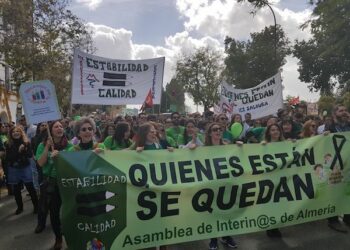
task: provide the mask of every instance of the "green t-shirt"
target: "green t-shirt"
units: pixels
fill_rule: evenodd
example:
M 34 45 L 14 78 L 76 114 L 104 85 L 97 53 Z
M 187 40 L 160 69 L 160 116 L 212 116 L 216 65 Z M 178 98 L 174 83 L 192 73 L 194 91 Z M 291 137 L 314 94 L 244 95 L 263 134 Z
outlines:
M 0 140 L 1 140 L 3 144 L 8 140 L 7 135 L 3 134 L 4 135 L 0 135 Z
M 57 174 L 57 172 L 52 159 L 50 156 L 51 152 L 49 151 L 48 159 L 46 163 L 42 168 L 43 175 L 46 176 L 54 178 L 56 178 Z M 40 159 L 43 153 L 44 153 L 45 147 L 44 143 L 40 143 L 37 149 L 35 156 L 36 160 Z M 73 146 L 72 144 L 68 143 L 68 144 L 64 150 L 62 151 L 70 151 L 70 150 Z
M 102 143 L 96 143 L 92 144 L 92 147 L 85 150 L 92 150 L 97 148 L 104 149 L 105 149 L 105 145 Z M 79 151 L 84 150 L 80 148 L 79 144 L 77 145 L 75 145 L 69 148 L 67 151 L 73 152 L 75 151 Z
M 177 146 L 175 141 L 172 137 L 166 136 L 166 141 L 168 142 L 171 147 L 176 147 Z
M 293 122 L 292 131 L 293 134 L 295 135 L 299 135 L 301 132 L 303 128 L 303 125 L 302 124 Z
M 223 141 L 229 144 L 232 144 L 234 140 L 232 135 L 231 132 L 230 132 L 227 130 L 226 129 L 223 133 Z
M 125 144 L 123 140 L 122 144 L 120 144 L 116 141 L 112 139 L 114 138 L 112 136 L 108 136 L 104 141 L 103 144 L 105 145 L 106 149 L 111 150 L 121 150 L 127 148 L 131 146 L 132 142 L 129 138 L 128 142 L 128 145 Z
M 253 132 L 254 136 L 257 140 L 258 142 L 262 142 L 265 138 L 265 135 L 266 127 L 256 127 L 258 128 L 253 128 L 251 131 Z
M 176 147 L 179 145 L 180 145 L 179 142 L 179 136 L 184 134 L 184 132 L 185 128 L 181 126 L 177 126 L 179 127 L 171 127 L 167 129 L 166 130 L 166 136 L 170 137 L 175 141 Z

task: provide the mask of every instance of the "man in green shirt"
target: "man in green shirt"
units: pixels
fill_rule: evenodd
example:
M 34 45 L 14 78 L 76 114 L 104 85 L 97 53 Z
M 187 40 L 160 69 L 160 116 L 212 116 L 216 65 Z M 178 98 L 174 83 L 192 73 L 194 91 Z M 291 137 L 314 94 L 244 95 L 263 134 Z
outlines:
M 178 147 L 179 143 L 179 137 L 184 134 L 184 127 L 182 126 L 180 126 L 180 115 L 178 112 L 174 112 L 171 114 L 171 118 L 173 126 L 169 127 L 166 131 L 166 134 L 167 136 L 172 138 L 175 142 L 175 146 Z

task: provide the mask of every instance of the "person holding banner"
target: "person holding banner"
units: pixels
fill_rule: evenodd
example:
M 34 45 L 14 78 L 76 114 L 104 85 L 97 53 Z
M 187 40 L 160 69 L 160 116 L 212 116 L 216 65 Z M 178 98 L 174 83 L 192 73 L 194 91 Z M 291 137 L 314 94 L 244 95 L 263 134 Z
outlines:
M 175 148 L 176 144 L 174 140 L 170 137 L 166 135 L 165 129 L 163 124 L 160 123 L 150 122 L 155 128 L 157 131 L 157 136 L 160 144 L 163 149 L 171 148 Z
M 61 203 L 61 199 L 57 183 L 57 174 L 55 166 L 53 160 L 58 155 L 60 151 L 65 151 L 72 147 L 65 135 L 63 127 L 60 121 L 59 120 L 49 123 L 48 135 L 44 139 L 39 145 L 36 152 L 36 157 L 38 165 L 42 167 L 44 182 L 39 202 L 39 209 L 45 209 L 47 203 L 48 208 L 50 212 L 50 218 L 52 227 L 56 238 L 55 243 L 53 249 L 58 250 L 62 248 L 62 239 L 63 237 L 61 229 L 60 213 Z M 38 217 L 38 224 L 37 228 L 43 226 L 41 221 L 43 218 Z M 43 212 L 38 214 L 44 214 Z
M 28 191 L 32 201 L 35 215 L 38 211 L 38 198 L 34 187 L 32 169 L 32 162 L 33 154 L 29 140 L 21 126 L 16 126 L 10 129 L 7 143 L 5 145 L 5 162 L 7 166 L 8 184 L 13 185 L 13 190 L 17 207 L 15 214 L 18 215 L 23 212 L 23 204 L 21 192 L 22 182 Z
M 288 117 L 284 117 L 280 123 L 280 125 L 283 131 L 283 137 L 286 139 L 294 140 L 299 138 L 298 135 L 294 133 L 293 124 L 294 124 L 292 119 Z
M 113 136 L 114 134 L 116 129 L 116 125 L 113 123 L 110 123 L 106 124 L 102 131 L 102 135 L 100 141 L 98 142 L 103 142 L 104 144 L 104 141 L 108 138 L 106 137 Z
M 179 136 L 178 142 L 179 148 L 190 148 L 190 149 L 196 146 L 201 146 L 205 145 L 203 143 L 204 140 L 201 134 L 199 132 L 198 134 L 198 129 L 196 126 L 196 125 L 195 121 L 190 119 L 185 122 L 185 129 L 183 134 Z
M 283 133 L 282 128 L 276 123 L 272 123 L 274 124 L 270 124 L 266 129 L 265 134 L 265 140 L 261 143 L 264 145 L 266 145 L 268 143 L 284 141 Z M 280 238 L 283 236 L 278 228 L 274 228 L 276 229 L 271 229 L 266 231 L 267 236 L 271 237 L 272 238 Z
M 75 125 L 74 126 L 74 132 L 75 134 L 78 138 L 80 142 L 69 149 L 69 151 L 92 150 L 96 153 L 101 153 L 105 148 L 105 144 L 101 143 L 94 142 L 94 135 L 96 131 L 96 127 L 95 123 L 93 119 L 88 117 L 82 117 L 80 120 L 76 121 Z
M 300 134 L 300 138 L 309 138 L 317 135 L 317 126 L 315 121 L 313 120 L 309 120 L 304 123 Z
M 266 128 L 271 125 L 273 124 L 277 124 L 278 120 L 278 118 L 273 116 L 271 116 L 267 119 L 266 126 L 267 127 L 257 127 L 252 129 L 247 133 L 246 137 L 249 143 L 259 143 L 263 141 L 266 133 Z
M 155 126 L 150 123 L 143 123 L 139 128 L 136 144 L 136 152 L 140 152 L 144 150 L 157 150 L 164 149 L 160 143 L 159 144 L 159 139 L 157 135 L 157 131 L 155 127 Z M 167 147 L 168 151 L 173 151 L 173 147 Z
M 131 129 L 129 123 L 125 122 L 118 122 L 114 130 L 114 134 L 112 136 L 108 136 L 104 141 L 104 144 L 107 150 L 120 150 L 128 148 L 131 146 L 132 142 L 130 138 Z
M 139 127 L 137 139 L 136 144 L 136 150 L 137 152 L 141 152 L 144 150 L 158 150 L 163 149 L 162 145 L 159 143 L 159 139 L 157 135 L 157 131 L 155 127 L 152 123 L 148 122 L 146 122 Z M 168 246 L 160 246 L 160 250 L 166 250 Z M 172 152 L 173 148 L 171 147 L 167 147 L 168 151 Z
M 231 133 L 227 128 L 228 123 L 228 119 L 226 115 L 227 114 L 221 113 L 216 118 L 216 122 L 220 123 L 222 125 L 223 133 L 223 140 L 228 144 L 232 144 L 233 142 L 233 137 Z
M 330 132 L 333 133 L 350 131 L 350 118 L 346 108 L 344 105 L 339 104 L 334 106 L 332 111 L 333 121 L 329 126 L 326 126 L 325 130 Z M 339 232 L 346 233 L 348 232 L 348 230 L 343 224 L 339 222 L 339 220 L 338 216 L 336 216 L 328 218 L 328 226 L 332 229 Z M 350 227 L 350 214 L 344 214 L 343 221 L 346 225 Z
M 206 132 L 205 141 L 205 146 L 211 146 L 224 145 L 223 138 L 222 139 L 223 132 L 221 124 L 215 122 L 210 124 Z M 226 246 L 232 248 L 237 248 L 237 244 L 231 236 L 225 236 L 224 238 L 223 236 L 221 242 Z M 218 249 L 218 247 L 217 238 L 211 238 L 209 245 L 209 250 L 214 250 Z

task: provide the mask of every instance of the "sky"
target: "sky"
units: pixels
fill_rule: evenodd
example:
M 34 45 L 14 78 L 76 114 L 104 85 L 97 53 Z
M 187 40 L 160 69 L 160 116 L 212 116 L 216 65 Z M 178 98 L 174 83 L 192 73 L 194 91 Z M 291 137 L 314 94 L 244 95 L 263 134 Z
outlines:
M 259 10 L 254 16 L 249 13 L 253 10 L 250 2 L 238 3 L 234 0 L 73 0 L 69 8 L 84 21 L 92 32 L 94 45 L 97 49 L 95 55 L 117 59 L 144 59 L 165 56 L 164 85 L 170 81 L 175 72 L 175 63 L 181 53 L 189 54 L 197 48 L 204 46 L 209 46 L 224 53 L 224 39 L 226 35 L 239 40 L 248 40 L 251 32 L 259 32 L 265 27 L 274 24 L 272 13 L 267 7 Z M 299 26 L 310 19 L 312 11 L 306 0 L 270 0 L 276 16 L 277 23 L 281 25 L 293 45 L 295 40 L 310 39 L 310 29 L 301 30 Z M 318 101 L 319 93 L 311 93 L 305 84 L 298 79 L 298 59 L 288 55 L 287 62 L 282 69 L 282 75 L 284 88 L 283 95 L 299 96 L 304 101 Z M 190 100 L 186 100 L 187 105 L 194 108 Z

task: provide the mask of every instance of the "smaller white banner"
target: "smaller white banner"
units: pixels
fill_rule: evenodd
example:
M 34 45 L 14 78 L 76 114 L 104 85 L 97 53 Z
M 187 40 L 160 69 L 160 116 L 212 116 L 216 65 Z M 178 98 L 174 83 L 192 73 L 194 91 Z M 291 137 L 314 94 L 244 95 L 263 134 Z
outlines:
M 48 80 L 41 80 L 43 81 L 28 82 L 21 84 L 20 89 L 20 94 L 26 119 L 28 123 L 33 124 L 61 119 L 61 115 L 58 104 L 57 99 L 55 88 L 53 84 Z
M 150 90 L 152 91 L 153 104 L 160 104 L 163 79 L 165 57 L 141 60 L 119 60 L 100 57 L 85 53 L 79 50 L 75 50 L 74 59 L 72 85 L 72 104 L 79 104 L 115 105 L 126 105 L 143 104 Z
M 307 103 L 307 114 L 310 115 L 318 115 L 318 104 L 316 103 Z
M 255 119 L 278 113 L 277 110 L 283 107 L 283 102 L 281 76 L 280 72 L 272 77 L 264 81 L 258 85 L 252 88 L 246 89 L 237 89 L 230 85 L 225 82 L 221 85 L 221 89 L 220 100 L 218 105 L 222 112 L 230 115 L 238 113 L 244 116 L 244 114 L 249 113 L 252 115 L 252 119 Z

